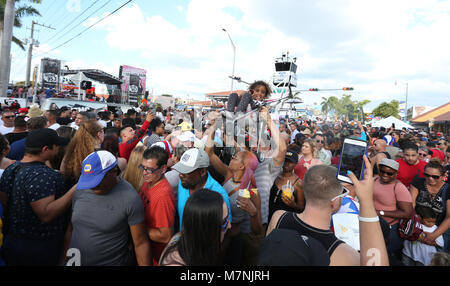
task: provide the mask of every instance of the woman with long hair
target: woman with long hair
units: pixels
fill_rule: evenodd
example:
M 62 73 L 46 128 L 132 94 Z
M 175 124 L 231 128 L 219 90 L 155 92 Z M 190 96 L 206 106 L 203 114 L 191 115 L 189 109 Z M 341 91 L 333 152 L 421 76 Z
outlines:
M 323 164 L 318 158 L 318 149 L 315 140 L 311 139 L 306 139 L 308 140 L 305 140 L 302 146 L 302 153 L 299 159 L 299 161 L 297 165 L 294 170 L 295 174 L 303 181 L 307 170 L 313 166 Z
M 450 248 L 450 210 L 449 205 L 450 195 L 449 184 L 445 182 L 446 170 L 442 165 L 438 158 L 433 158 L 424 168 L 424 173 L 425 178 L 417 178 L 413 180 L 410 186 L 410 190 L 414 209 L 418 206 L 429 208 L 433 210 L 437 217 L 436 224 L 439 227 L 432 233 L 425 233 L 423 240 L 424 244 L 434 245 L 437 237 L 443 234 L 444 240 L 444 251 L 448 252 Z
M 222 265 L 222 243 L 226 232 L 231 227 L 228 215 L 228 208 L 221 195 L 213 191 L 207 189 L 203 189 L 194 192 L 189 198 L 186 203 L 183 214 L 183 227 L 182 231 L 174 236 L 171 240 L 161 256 L 159 263 L 160 266 L 213 266 Z
M 81 124 L 78 130 L 66 149 L 66 155 L 61 164 L 61 173 L 63 174 L 65 181 L 70 181 L 72 187 L 78 180 L 81 175 L 82 167 L 82 163 L 87 156 L 97 150 L 99 150 L 104 138 L 104 128 L 97 120 L 88 120 Z
M 143 172 L 139 167 L 141 165 L 144 153 L 147 148 L 142 145 L 136 147 L 132 152 L 128 161 L 127 165 L 123 174 L 122 178 L 130 183 L 135 189 L 139 193 L 141 192 L 141 188 L 144 183 Z

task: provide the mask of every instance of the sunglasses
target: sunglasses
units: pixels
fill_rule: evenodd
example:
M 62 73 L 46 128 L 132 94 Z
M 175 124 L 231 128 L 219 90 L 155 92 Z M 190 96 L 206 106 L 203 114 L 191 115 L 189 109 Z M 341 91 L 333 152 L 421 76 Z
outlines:
M 343 193 L 335 197 L 331 200 L 332 202 L 336 200 L 337 199 L 342 198 L 346 196 L 350 193 L 350 191 L 344 187 L 343 189 Z
M 425 173 L 424 172 L 424 176 L 428 178 L 430 178 L 430 177 L 436 180 L 440 178 L 441 176 L 436 175 L 432 175 Z
M 318 143 L 324 144 L 324 140 L 316 140 L 317 144 Z
M 391 176 L 395 175 L 395 172 L 388 172 L 381 169 L 379 171 L 380 175 L 383 174 L 387 174 L 385 175 Z
M 159 170 L 160 168 L 161 170 L 161 166 L 155 169 L 149 168 L 144 167 L 142 164 L 137 167 L 142 170 L 144 172 L 153 174 Z
M 225 232 L 229 223 L 229 215 L 227 215 L 223 222 L 223 224 L 221 226 L 222 231 Z
M 5 116 L 2 118 L 9 119 L 17 117 L 14 115 L 10 115 L 12 116 Z
M 419 153 L 419 156 L 425 157 L 428 155 L 425 153 Z

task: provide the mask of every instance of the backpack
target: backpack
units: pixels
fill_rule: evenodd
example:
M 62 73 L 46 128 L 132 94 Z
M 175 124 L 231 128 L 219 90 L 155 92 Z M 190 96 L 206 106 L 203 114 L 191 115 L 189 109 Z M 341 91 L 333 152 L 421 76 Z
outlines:
M 416 210 L 413 210 L 412 217 L 409 219 L 401 219 L 399 224 L 398 233 L 400 237 L 406 240 L 412 241 L 416 241 L 422 233 L 423 232 L 422 225 L 420 219 L 420 218 L 415 211 Z

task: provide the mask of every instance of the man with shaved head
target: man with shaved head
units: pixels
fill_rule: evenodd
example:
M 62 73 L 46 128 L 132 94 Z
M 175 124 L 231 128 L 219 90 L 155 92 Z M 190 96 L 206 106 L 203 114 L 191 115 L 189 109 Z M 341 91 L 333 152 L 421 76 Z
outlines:
M 382 139 L 377 139 L 374 143 L 372 149 L 372 156 L 370 157 L 370 161 L 375 174 L 378 174 L 378 165 L 381 161 L 384 158 L 391 159 L 391 158 L 390 154 L 386 151 L 387 145 L 386 141 Z

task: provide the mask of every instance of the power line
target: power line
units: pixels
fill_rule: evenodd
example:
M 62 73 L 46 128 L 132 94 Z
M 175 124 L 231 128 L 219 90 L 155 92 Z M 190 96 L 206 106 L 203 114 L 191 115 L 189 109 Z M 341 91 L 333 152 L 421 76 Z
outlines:
M 50 4 L 48 5 L 46 11 L 41 14 L 43 17 L 43 19 L 46 17 L 47 13 L 52 8 L 56 1 L 57 0 L 55 0 Z
M 93 24 L 75 36 L 65 42 L 54 48 L 45 53 L 37 55 L 36 57 L 44 55 L 49 53 L 65 45 L 70 42 L 76 38 L 80 36 L 93 27 L 104 20 L 110 16 L 114 14 L 131 2 L 134 0 L 129 0 L 118 8 L 106 16 L 102 18 L 98 21 Z M 113 0 L 109 0 L 111 1 Z
M 68 24 L 62 29 L 60 30 L 54 35 L 45 41 L 46 42 L 53 41 L 54 37 L 55 37 L 60 33 L 66 29 L 68 27 L 80 17 L 87 11 L 91 8 L 98 2 L 101 0 L 97 0 L 87 8 L 79 15 L 75 16 L 75 18 Z
M 113 1 L 114 0 L 109 0 L 109 1 L 105 3 L 99 8 L 92 13 L 84 19 L 76 24 L 67 34 L 69 34 L 81 24 L 85 22 L 84 21 L 88 20 L 90 17 L 102 9 L 107 5 Z M 65 36 L 65 34 L 62 34 L 62 35 L 55 39 L 55 38 L 52 39 L 51 37 L 49 40 L 49 42 L 57 41 Z M 98 2 L 98 0 L 94 3 L 94 4 Z M 77 18 L 74 19 L 74 20 L 75 21 Z
M 53 12 L 57 12 L 61 8 L 67 3 L 64 1 L 60 1 L 60 4 L 63 4 L 59 6 L 58 5 L 55 11 Z M 49 22 L 53 19 L 49 19 L 48 23 Z M 51 10 L 50 8 L 49 11 L 46 12 L 52 11 Z M 47 21 L 45 24 L 48 25 Z
M 63 5 L 58 8 L 55 12 L 56 13 L 57 13 L 61 10 L 62 11 L 59 18 L 57 18 L 55 17 L 56 20 L 55 20 L 49 25 L 54 26 L 55 26 L 61 22 L 63 22 L 62 20 L 68 17 L 71 13 L 68 8 L 67 5 L 66 1 L 61 1 Z M 66 6 L 65 8 L 64 10 L 64 6 Z

